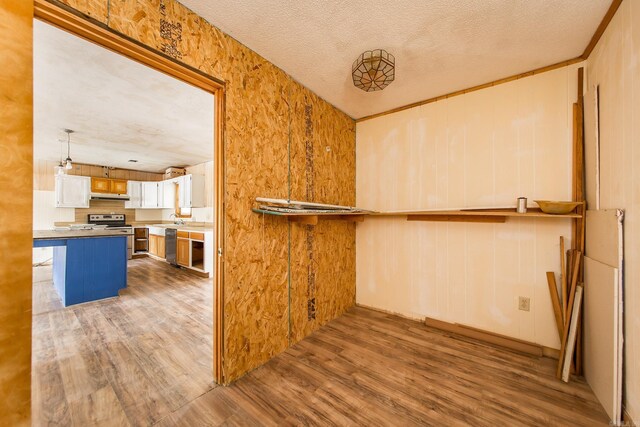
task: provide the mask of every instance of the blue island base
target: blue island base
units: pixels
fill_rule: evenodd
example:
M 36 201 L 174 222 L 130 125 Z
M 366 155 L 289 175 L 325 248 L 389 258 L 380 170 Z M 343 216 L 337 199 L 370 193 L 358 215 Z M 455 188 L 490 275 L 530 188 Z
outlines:
M 53 267 L 53 277 L 54 285 L 65 307 L 71 305 L 112 297 L 118 296 L 119 290 L 127 287 L 127 239 L 124 235 L 115 237 L 77 238 L 54 240 L 39 240 L 34 242 L 34 247 L 54 246 Z

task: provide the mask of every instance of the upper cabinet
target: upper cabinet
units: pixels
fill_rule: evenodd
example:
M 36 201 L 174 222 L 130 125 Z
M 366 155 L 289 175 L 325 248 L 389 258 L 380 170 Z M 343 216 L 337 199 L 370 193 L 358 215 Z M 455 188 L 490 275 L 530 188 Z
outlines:
M 104 178 L 100 177 L 91 177 L 91 192 L 94 193 L 121 194 L 127 194 L 127 181 L 125 180 Z
M 120 180 L 112 179 L 111 182 L 110 187 L 111 193 L 118 194 L 127 194 L 128 187 L 127 182 L 126 180 Z
M 55 175 L 55 182 L 56 207 L 79 208 L 88 208 L 91 189 L 91 178 L 82 176 L 64 175 Z
M 190 208 L 205 207 L 205 187 L 204 176 L 198 175 L 193 175 L 189 174 L 178 178 L 179 190 L 179 208 Z
M 159 208 L 162 206 L 159 204 L 158 191 L 158 182 L 142 182 L 142 208 Z
M 176 198 L 180 208 L 188 208 L 205 207 L 205 180 L 204 176 L 198 175 L 186 175 L 179 177 L 163 181 L 153 182 L 128 181 L 128 186 L 127 193 L 129 196 L 130 200 L 125 202 L 125 208 L 138 209 L 159 209 L 161 208 L 172 209 L 176 208 Z
M 177 184 L 179 180 L 177 179 L 173 179 L 162 181 L 161 185 L 163 208 L 169 208 L 174 209 L 176 204 L 175 202 L 176 196 Z
M 142 207 L 142 182 L 138 181 L 128 181 L 127 190 L 127 195 L 129 196 L 129 200 L 125 202 L 125 208 L 131 209 L 140 208 Z

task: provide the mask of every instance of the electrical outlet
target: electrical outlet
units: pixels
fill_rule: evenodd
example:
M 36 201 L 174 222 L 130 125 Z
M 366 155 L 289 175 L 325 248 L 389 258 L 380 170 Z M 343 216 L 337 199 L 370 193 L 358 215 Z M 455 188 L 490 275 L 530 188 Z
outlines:
M 528 297 L 524 297 L 520 296 L 519 299 L 518 309 L 524 311 L 530 311 L 530 298 Z

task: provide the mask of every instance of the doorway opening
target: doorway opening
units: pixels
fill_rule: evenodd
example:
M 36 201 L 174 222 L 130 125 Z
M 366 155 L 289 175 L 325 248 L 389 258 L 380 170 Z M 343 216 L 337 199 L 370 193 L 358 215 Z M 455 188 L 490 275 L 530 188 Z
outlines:
M 223 83 L 137 44 L 54 5 L 36 2 L 34 37 L 34 229 L 53 231 L 70 227 L 71 232 L 90 222 L 102 230 L 94 215 L 105 221 L 122 218 L 123 226 L 130 226 L 126 287 L 110 298 L 104 296 L 77 303 L 54 285 L 55 250 L 44 245 L 34 249 L 34 267 L 33 371 L 32 376 L 33 412 L 44 400 L 53 413 L 65 404 L 72 414 L 83 398 L 103 399 L 123 408 L 136 404 L 130 391 L 138 389 L 157 396 L 158 407 L 149 410 L 151 418 L 180 405 L 222 382 L 222 222 L 224 88 Z M 42 395 L 51 381 L 59 383 L 68 392 L 52 403 L 51 396 Z M 41 39 L 60 47 L 69 39 L 76 56 L 37 45 Z M 144 112 L 141 106 L 151 100 L 156 102 L 155 113 Z M 96 68 L 86 75 L 76 59 Z M 65 128 L 73 130 L 68 141 L 60 141 Z M 87 268 L 86 287 L 96 282 Z M 117 84 L 111 80 L 119 75 L 130 77 Z M 53 82 L 37 74 L 44 69 Z M 56 72 L 69 74 L 62 79 Z M 73 160 L 67 169 L 67 156 Z M 176 257 L 167 262 L 172 251 Z

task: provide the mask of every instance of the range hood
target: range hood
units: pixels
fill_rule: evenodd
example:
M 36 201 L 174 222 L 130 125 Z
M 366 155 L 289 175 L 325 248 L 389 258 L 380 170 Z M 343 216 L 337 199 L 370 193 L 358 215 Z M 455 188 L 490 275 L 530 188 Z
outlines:
M 90 195 L 90 199 L 93 200 L 119 200 L 126 201 L 130 200 L 130 199 L 129 195 L 125 194 L 121 194 L 99 193 L 91 193 Z

